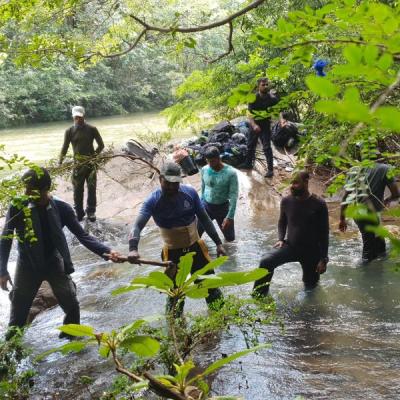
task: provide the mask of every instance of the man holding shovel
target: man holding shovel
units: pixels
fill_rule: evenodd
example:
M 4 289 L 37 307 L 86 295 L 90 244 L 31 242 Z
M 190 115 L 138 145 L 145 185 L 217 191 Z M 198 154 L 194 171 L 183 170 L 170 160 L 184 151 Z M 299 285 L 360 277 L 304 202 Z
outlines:
M 129 247 L 128 262 L 137 263 L 140 258 L 138 251 L 138 245 L 141 233 L 151 216 L 159 228 L 164 244 L 162 251 L 162 259 L 178 264 L 180 257 L 189 252 L 196 252 L 193 260 L 192 273 L 202 268 L 211 261 L 206 245 L 199 237 L 197 229 L 197 219 L 199 220 L 207 233 L 217 246 L 217 256 L 226 254 L 214 226 L 203 206 L 195 189 L 186 185 L 179 185 L 182 181 L 180 165 L 168 161 L 162 168 L 160 175 L 160 188 L 152 192 L 144 202 L 130 234 L 129 239 Z M 210 289 L 206 301 L 209 306 L 217 305 L 216 301 L 222 301 L 222 292 L 218 289 Z M 171 305 L 167 305 L 169 311 Z
M 74 272 L 73 265 L 66 238 L 63 231 L 65 225 L 87 249 L 100 256 L 108 252 L 107 258 L 117 262 L 120 255 L 83 230 L 71 206 L 63 201 L 50 195 L 51 179 L 49 172 L 44 168 L 29 169 L 21 178 L 26 188 L 25 193 L 29 198 L 25 205 L 30 211 L 30 217 L 26 218 L 25 211 L 11 204 L 8 211 L 4 227 L 0 239 L 0 285 L 2 290 L 8 291 L 8 282 L 12 288 L 10 293 L 11 307 L 9 324 L 11 328 L 6 336 L 11 337 L 15 331 L 14 327 L 23 327 L 26 323 L 30 308 L 38 290 L 44 280 L 50 284 L 53 292 L 65 314 L 64 324 L 80 324 L 80 308 L 76 293 L 76 286 L 69 275 Z M 13 284 L 7 269 L 8 261 L 13 239 L 15 233 L 18 239 L 18 256 L 14 282 Z M 31 227 L 34 235 L 31 241 L 27 235 Z M 60 338 L 69 336 L 61 332 Z

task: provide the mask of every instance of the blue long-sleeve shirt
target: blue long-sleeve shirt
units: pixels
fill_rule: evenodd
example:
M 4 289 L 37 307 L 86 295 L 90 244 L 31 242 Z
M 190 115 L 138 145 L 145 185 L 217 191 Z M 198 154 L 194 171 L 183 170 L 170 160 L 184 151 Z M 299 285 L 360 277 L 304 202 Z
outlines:
M 208 165 L 202 168 L 201 173 L 202 193 L 201 195 L 202 199 L 211 204 L 222 204 L 229 201 L 229 210 L 226 218 L 232 219 L 234 218 L 238 195 L 238 178 L 236 170 L 232 167 L 228 165 L 224 165 L 220 171 L 215 171 Z
M 142 205 L 129 237 L 129 251 L 137 250 L 140 237 L 140 233 L 152 216 L 157 226 L 168 229 L 179 227 L 187 226 L 194 222 L 197 217 L 205 228 L 206 232 L 217 245 L 222 243 L 215 228 L 205 210 L 195 189 L 186 185 L 180 185 L 178 194 L 171 197 L 163 195 L 162 190 L 158 189 L 152 192 Z
M 22 211 L 11 205 L 8 210 L 5 223 L 0 240 L 0 276 L 3 276 L 7 274 L 7 266 L 13 239 L 12 236 L 15 231 L 20 241 L 18 243 L 18 249 L 20 256 L 25 253 L 25 248 L 26 242 L 24 239 L 25 228 L 24 215 Z M 81 244 L 97 255 L 101 256 L 105 253 L 110 253 L 110 248 L 102 243 L 97 239 L 86 232 L 84 230 L 77 219 L 74 211 L 69 204 L 53 196 L 52 201 L 56 208 L 60 221 L 62 227 L 66 226 L 77 238 Z

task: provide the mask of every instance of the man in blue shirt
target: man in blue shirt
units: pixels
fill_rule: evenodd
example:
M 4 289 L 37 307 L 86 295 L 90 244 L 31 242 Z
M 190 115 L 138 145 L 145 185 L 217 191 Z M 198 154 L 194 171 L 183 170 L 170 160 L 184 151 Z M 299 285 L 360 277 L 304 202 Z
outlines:
M 238 179 L 236 170 L 232 167 L 223 163 L 220 157 L 220 153 L 217 147 L 212 146 L 206 149 L 205 155 L 208 165 L 202 168 L 201 173 L 201 198 L 204 206 L 211 220 L 216 220 L 226 240 L 231 241 L 235 240 L 234 219 L 238 194 Z M 204 230 L 203 226 L 199 222 L 199 236 L 203 234 Z
M 26 204 L 31 211 L 31 216 L 27 220 L 23 209 L 10 205 L 3 230 L 0 239 L 0 285 L 3 290 L 8 291 L 7 284 L 11 284 L 12 289 L 10 293 L 11 307 L 9 326 L 23 327 L 26 323 L 30 308 L 38 290 L 44 280 L 48 281 L 54 294 L 65 314 L 64 324 L 80 324 L 80 313 L 79 304 L 76 294 L 76 287 L 70 276 L 74 271 L 73 265 L 65 236 L 62 229 L 65 225 L 73 233 L 84 246 L 97 255 L 110 254 L 113 261 L 118 261 L 118 253 L 112 250 L 84 231 L 79 223 L 72 207 L 63 201 L 50 195 L 51 178 L 48 171 L 43 168 L 39 170 L 31 169 L 23 175 L 22 179 L 26 187 L 25 193 L 31 200 Z M 18 239 L 18 256 L 14 282 L 13 284 L 7 268 L 14 232 Z M 30 240 L 26 235 L 30 228 L 29 220 L 36 240 Z M 69 337 L 61 332 L 60 337 Z M 14 330 L 10 329 L 10 337 Z
M 186 185 L 182 185 L 181 170 L 178 164 L 170 162 L 164 165 L 160 174 L 160 182 L 161 188 L 153 191 L 143 204 L 129 237 L 129 261 L 135 263 L 139 258 L 138 247 L 141 231 L 152 216 L 159 229 L 164 242 L 162 253 L 163 260 L 178 264 L 180 257 L 189 252 L 196 252 L 193 261 L 192 272 L 199 270 L 211 261 L 205 243 L 200 239 L 197 229 L 197 219 L 201 222 L 205 230 L 217 246 L 217 255 L 224 255 L 225 251 L 213 224 L 207 214 L 195 189 Z M 218 289 L 210 289 L 206 300 L 208 305 L 222 299 L 222 292 Z

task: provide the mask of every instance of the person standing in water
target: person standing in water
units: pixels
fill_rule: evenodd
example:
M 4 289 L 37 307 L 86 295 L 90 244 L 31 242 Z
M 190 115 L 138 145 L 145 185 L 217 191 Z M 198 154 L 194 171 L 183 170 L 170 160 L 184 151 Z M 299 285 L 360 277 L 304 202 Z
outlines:
M 328 209 L 325 201 L 310 193 L 308 188 L 309 176 L 307 172 L 303 171 L 296 174 L 292 180 L 290 188 L 291 194 L 281 200 L 280 215 L 278 225 L 278 242 L 274 245 L 275 249 L 264 256 L 260 262 L 260 267 L 268 270 L 269 274 L 254 283 L 253 296 L 266 296 L 269 291 L 269 287 L 275 268 L 289 262 L 300 262 L 303 272 L 303 281 L 306 288 L 315 288 L 321 276 L 326 270 L 328 261 L 329 231 Z
M 206 149 L 205 155 L 208 165 L 202 168 L 201 173 L 201 198 L 204 206 L 211 220 L 216 220 L 224 236 L 227 241 L 233 241 L 235 237 L 234 218 L 238 196 L 238 178 L 236 170 L 232 167 L 223 163 L 221 159 L 219 150 L 216 147 L 212 146 Z M 200 237 L 205 230 L 199 221 L 198 229 Z
M 59 159 L 59 165 L 61 165 L 67 153 L 70 144 L 72 144 L 75 165 L 72 174 L 72 180 L 74 196 L 74 207 L 79 221 L 82 221 L 85 215 L 83 204 L 85 181 L 87 185 L 87 205 L 86 210 L 87 218 L 93 223 L 96 219 L 96 213 L 97 199 L 96 195 L 97 177 L 97 169 L 95 164 L 90 162 L 90 158 L 100 153 L 104 148 L 104 143 L 97 128 L 86 123 L 85 118 L 85 111 L 83 107 L 79 106 L 72 107 L 72 116 L 75 124 L 65 131 L 64 140 Z M 93 144 L 95 140 L 97 144 L 97 148 L 95 150 Z
M 271 118 L 261 114 L 268 111 L 270 108 L 278 103 L 280 99 L 276 92 L 270 88 L 268 77 L 262 77 L 257 80 L 257 91 L 255 101 L 248 105 L 249 117 L 249 122 L 252 129 L 248 141 L 248 150 L 245 163 L 240 166 L 240 168 L 247 169 L 252 169 L 254 163 L 257 144 L 260 139 L 261 141 L 267 164 L 267 171 L 264 177 L 273 178 L 273 154 L 271 144 Z

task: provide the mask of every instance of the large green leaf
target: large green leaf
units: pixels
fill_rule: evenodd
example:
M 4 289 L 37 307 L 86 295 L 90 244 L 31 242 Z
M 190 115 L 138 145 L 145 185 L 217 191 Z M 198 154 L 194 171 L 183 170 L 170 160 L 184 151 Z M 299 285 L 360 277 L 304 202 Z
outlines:
M 208 296 L 208 289 L 204 288 L 198 288 L 196 284 L 195 287 L 191 287 L 189 290 L 185 291 L 185 295 L 190 298 L 197 299 L 204 298 Z
M 42 353 L 35 358 L 36 361 L 40 361 L 42 360 L 49 355 L 56 352 L 60 352 L 64 355 L 71 352 L 79 352 L 83 350 L 87 345 L 90 342 L 86 341 L 73 341 L 66 344 L 56 348 L 51 349 L 43 353 Z
M 400 111 L 397 107 L 391 106 L 382 106 L 376 110 L 374 114 L 379 120 L 380 126 L 384 128 L 398 132 L 400 132 Z
M 190 274 L 193 263 L 193 257 L 195 254 L 194 252 L 190 252 L 181 257 L 178 266 L 178 270 L 175 281 L 176 281 L 176 285 L 179 287 L 183 286 L 189 274 Z
M 174 285 L 173 281 L 167 276 L 164 273 L 157 271 L 153 272 L 151 272 L 148 276 L 142 277 L 138 277 L 134 279 L 133 279 L 132 283 L 137 284 L 143 284 L 148 286 L 152 286 L 158 288 L 167 290 L 173 287 Z
M 145 288 L 148 285 L 142 284 L 136 284 L 132 285 L 121 287 L 112 291 L 111 294 L 114 295 L 118 295 L 122 294 L 139 289 Z
M 363 54 L 362 49 L 361 47 L 354 45 L 349 45 L 345 47 L 343 51 L 343 55 L 348 62 L 354 66 L 358 66 L 361 62 Z
M 191 283 L 195 281 L 196 280 L 198 276 L 206 274 L 209 271 L 214 270 L 219 267 L 223 264 L 228 260 L 228 256 L 221 256 L 211 261 L 206 265 L 202 268 L 192 274 L 191 278 L 187 281 L 187 283 Z
M 335 96 L 338 92 L 339 88 L 328 79 L 324 77 L 312 76 L 313 75 L 306 77 L 306 83 L 309 88 L 316 94 L 322 97 L 331 97 Z
M 160 345 L 158 341 L 148 336 L 136 335 L 137 336 L 130 337 L 120 343 L 120 347 L 121 346 L 131 351 L 142 357 L 151 357 L 155 355 L 159 351 Z
M 68 324 L 56 328 L 63 332 L 72 336 L 78 336 L 76 337 L 86 336 L 90 336 L 95 337 L 94 328 L 90 326 L 77 324 Z
M 189 381 L 189 383 L 193 382 L 200 378 L 204 376 L 206 376 L 234 360 L 256 351 L 267 348 L 269 348 L 272 346 L 269 344 L 262 344 L 252 348 L 241 351 L 233 354 L 227 357 L 221 359 L 215 362 L 209 366 L 208 367 L 204 372 L 193 378 Z
M 371 45 L 369 45 L 365 47 L 364 52 L 364 59 L 367 65 L 374 65 L 374 64 L 377 59 L 379 54 L 379 50 L 377 46 Z
M 226 286 L 232 286 L 245 284 L 260 279 L 268 274 L 268 272 L 266 269 L 258 268 L 253 270 L 244 272 L 226 272 L 220 273 L 214 277 L 201 276 L 205 278 L 199 285 L 203 288 L 216 288 Z

